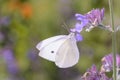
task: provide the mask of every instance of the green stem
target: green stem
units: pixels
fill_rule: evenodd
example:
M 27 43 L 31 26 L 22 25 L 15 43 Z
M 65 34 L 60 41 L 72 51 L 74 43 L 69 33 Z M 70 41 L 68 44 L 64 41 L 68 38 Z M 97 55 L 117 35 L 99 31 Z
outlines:
M 113 0 L 109 0 L 109 7 L 110 11 L 111 23 L 112 28 L 114 32 L 112 34 L 112 44 L 113 58 L 113 80 L 116 80 L 116 33 L 114 25 L 114 22 L 113 11 L 114 13 L 113 8 Z

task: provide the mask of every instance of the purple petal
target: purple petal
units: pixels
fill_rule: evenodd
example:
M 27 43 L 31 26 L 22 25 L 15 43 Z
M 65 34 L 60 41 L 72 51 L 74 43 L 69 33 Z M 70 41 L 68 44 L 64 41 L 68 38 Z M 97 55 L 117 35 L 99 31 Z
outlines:
M 72 32 L 76 32 L 80 33 L 82 31 L 83 27 L 83 25 L 79 23 L 76 23 L 75 26 L 75 28 L 69 30 Z
M 81 23 L 82 27 L 88 26 L 86 25 L 90 22 L 87 20 L 83 20 Z
M 89 71 L 96 73 L 97 71 L 97 69 L 95 65 L 92 65 L 91 70 Z
M 120 55 L 116 55 L 117 57 L 116 56 L 116 61 L 117 63 L 116 62 L 117 67 L 119 67 L 120 69 Z
M 104 15 L 104 7 L 103 9 L 99 10 L 101 9 L 94 9 L 87 13 L 86 15 L 91 25 L 97 26 L 102 22 Z
M 102 66 L 103 68 L 101 69 L 105 69 L 102 71 L 110 72 L 112 70 L 113 66 L 113 55 L 111 54 L 110 54 L 106 55 L 106 56 L 102 58 Z M 116 66 L 119 67 L 120 67 L 120 55 L 117 54 L 116 57 Z
M 77 23 L 76 23 L 75 27 L 76 31 L 80 33 L 82 30 L 83 26 L 81 24 Z
M 85 16 L 81 14 L 75 14 L 76 19 L 82 21 L 80 20 L 86 19 L 86 16 Z
M 106 55 L 106 56 L 102 58 L 102 63 L 104 71 L 109 72 L 112 70 L 113 63 L 112 54 L 108 54 L 110 55 Z
M 5 49 L 2 51 L 4 59 L 6 63 L 8 70 L 11 74 L 15 74 L 18 73 L 18 67 L 14 58 L 12 50 L 8 49 Z
M 83 18 L 81 19 L 86 18 L 84 15 L 76 13 L 75 16 L 76 17 L 80 17 Z
M 78 41 L 82 41 L 83 39 L 82 35 L 78 34 L 76 34 L 76 40 Z
M 96 65 L 92 65 L 92 67 L 91 68 L 87 70 L 87 72 L 83 75 L 82 80 L 111 80 L 104 74 L 106 73 L 100 73 L 102 72 L 98 71 Z

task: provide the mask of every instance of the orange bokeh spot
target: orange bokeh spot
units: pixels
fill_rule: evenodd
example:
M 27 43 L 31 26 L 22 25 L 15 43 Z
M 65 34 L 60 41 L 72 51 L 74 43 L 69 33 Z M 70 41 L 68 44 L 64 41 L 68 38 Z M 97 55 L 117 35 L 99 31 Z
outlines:
M 27 3 L 23 3 L 20 8 L 20 11 L 23 17 L 26 18 L 30 18 L 32 15 L 32 9 L 31 5 Z
M 25 2 L 23 3 L 18 0 L 12 0 L 10 1 L 8 6 L 11 11 L 18 10 L 23 17 L 26 18 L 30 18 L 32 15 L 32 7 L 29 3 Z

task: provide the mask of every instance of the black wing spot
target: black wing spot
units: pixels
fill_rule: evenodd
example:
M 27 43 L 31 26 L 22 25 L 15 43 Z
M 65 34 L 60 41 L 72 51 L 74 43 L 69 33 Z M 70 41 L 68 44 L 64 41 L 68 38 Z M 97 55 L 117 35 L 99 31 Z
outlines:
M 51 53 L 54 53 L 54 51 L 51 51 Z

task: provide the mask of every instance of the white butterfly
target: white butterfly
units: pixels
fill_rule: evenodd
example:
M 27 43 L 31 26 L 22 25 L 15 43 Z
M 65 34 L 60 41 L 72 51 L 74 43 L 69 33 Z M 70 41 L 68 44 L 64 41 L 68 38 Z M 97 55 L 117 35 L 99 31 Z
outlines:
M 42 41 L 41 42 L 37 44 L 36 48 L 39 50 L 40 50 L 39 55 L 40 56 L 43 58 L 47 59 L 47 60 L 55 62 L 55 63 L 58 67 L 63 68 L 71 67 L 77 63 L 79 59 L 79 51 L 77 47 L 75 36 L 75 33 L 71 33 L 68 35 L 62 35 L 51 37 Z

